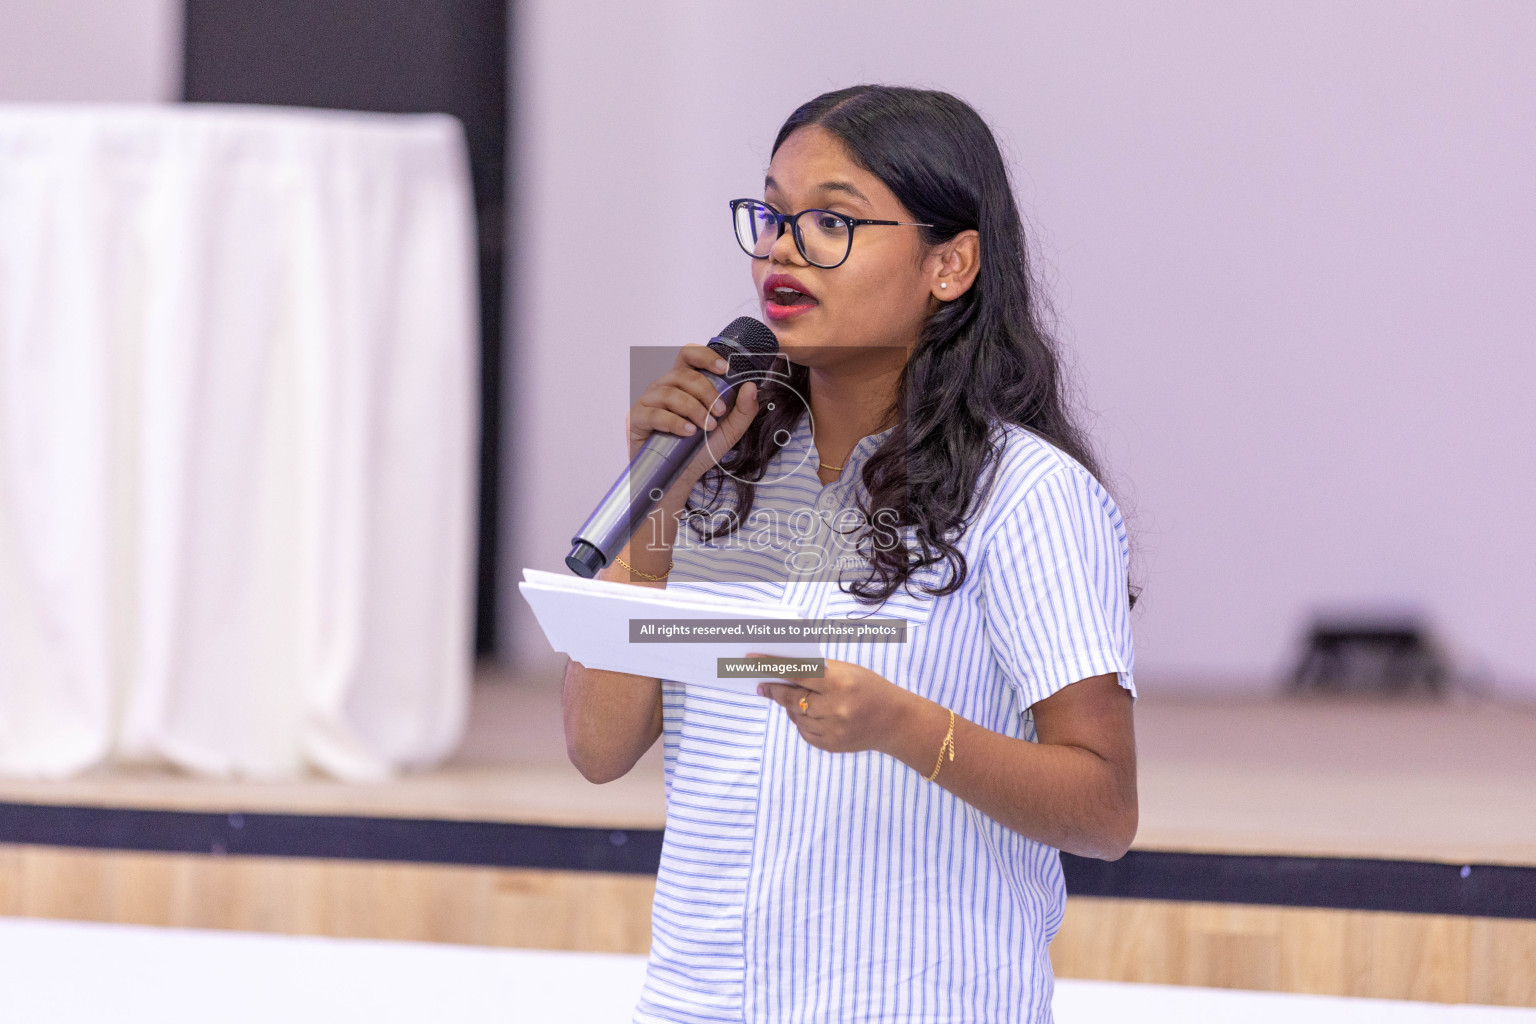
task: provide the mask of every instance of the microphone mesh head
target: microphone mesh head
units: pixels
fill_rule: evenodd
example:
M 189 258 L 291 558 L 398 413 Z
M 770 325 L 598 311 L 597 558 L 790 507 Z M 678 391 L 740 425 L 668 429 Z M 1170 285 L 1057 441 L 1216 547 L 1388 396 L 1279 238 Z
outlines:
M 778 342 L 771 330 L 759 320 L 748 316 L 743 316 L 734 320 L 720 332 L 719 337 L 731 340 L 741 347 L 744 351 L 757 355 L 775 354 L 778 350 Z

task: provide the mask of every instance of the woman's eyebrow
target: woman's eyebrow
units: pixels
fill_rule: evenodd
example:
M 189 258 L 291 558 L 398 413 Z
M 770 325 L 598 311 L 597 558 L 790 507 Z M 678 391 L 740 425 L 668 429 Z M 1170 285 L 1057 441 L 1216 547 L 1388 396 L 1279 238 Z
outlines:
M 869 199 L 851 183 L 840 181 L 828 181 L 817 187 L 824 192 L 842 192 L 869 204 Z

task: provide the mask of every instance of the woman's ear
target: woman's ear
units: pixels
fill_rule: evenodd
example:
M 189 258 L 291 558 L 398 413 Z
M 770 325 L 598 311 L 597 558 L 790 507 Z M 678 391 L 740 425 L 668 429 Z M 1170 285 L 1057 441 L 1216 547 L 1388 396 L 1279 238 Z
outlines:
M 975 230 L 965 230 L 940 247 L 936 253 L 937 259 L 931 276 L 930 289 L 934 298 L 944 302 L 951 301 L 966 293 L 972 286 L 980 268 L 979 233 Z

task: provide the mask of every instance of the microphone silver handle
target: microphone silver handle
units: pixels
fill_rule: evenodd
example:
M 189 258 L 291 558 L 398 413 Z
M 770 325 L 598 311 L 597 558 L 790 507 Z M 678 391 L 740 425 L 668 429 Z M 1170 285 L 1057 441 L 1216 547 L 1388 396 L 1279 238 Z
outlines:
M 572 538 L 572 549 L 566 558 L 567 566 L 580 577 L 591 578 L 617 555 L 690 463 L 704 441 L 705 434 L 701 431 L 687 436 L 657 432 L 652 434 L 588 519 Z M 705 376 L 726 403 L 728 412 L 734 401 L 733 383 L 706 371 Z

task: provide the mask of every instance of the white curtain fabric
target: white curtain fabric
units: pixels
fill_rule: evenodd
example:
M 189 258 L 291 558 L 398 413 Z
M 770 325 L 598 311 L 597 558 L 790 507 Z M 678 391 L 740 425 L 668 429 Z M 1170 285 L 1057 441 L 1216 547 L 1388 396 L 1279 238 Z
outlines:
M 282 778 L 311 767 L 360 781 L 441 759 L 461 736 L 470 680 L 477 325 L 473 215 L 463 131 L 453 118 L 209 106 L 135 108 L 0 107 L 0 774 L 63 777 L 106 760 L 164 760 L 204 774 Z

